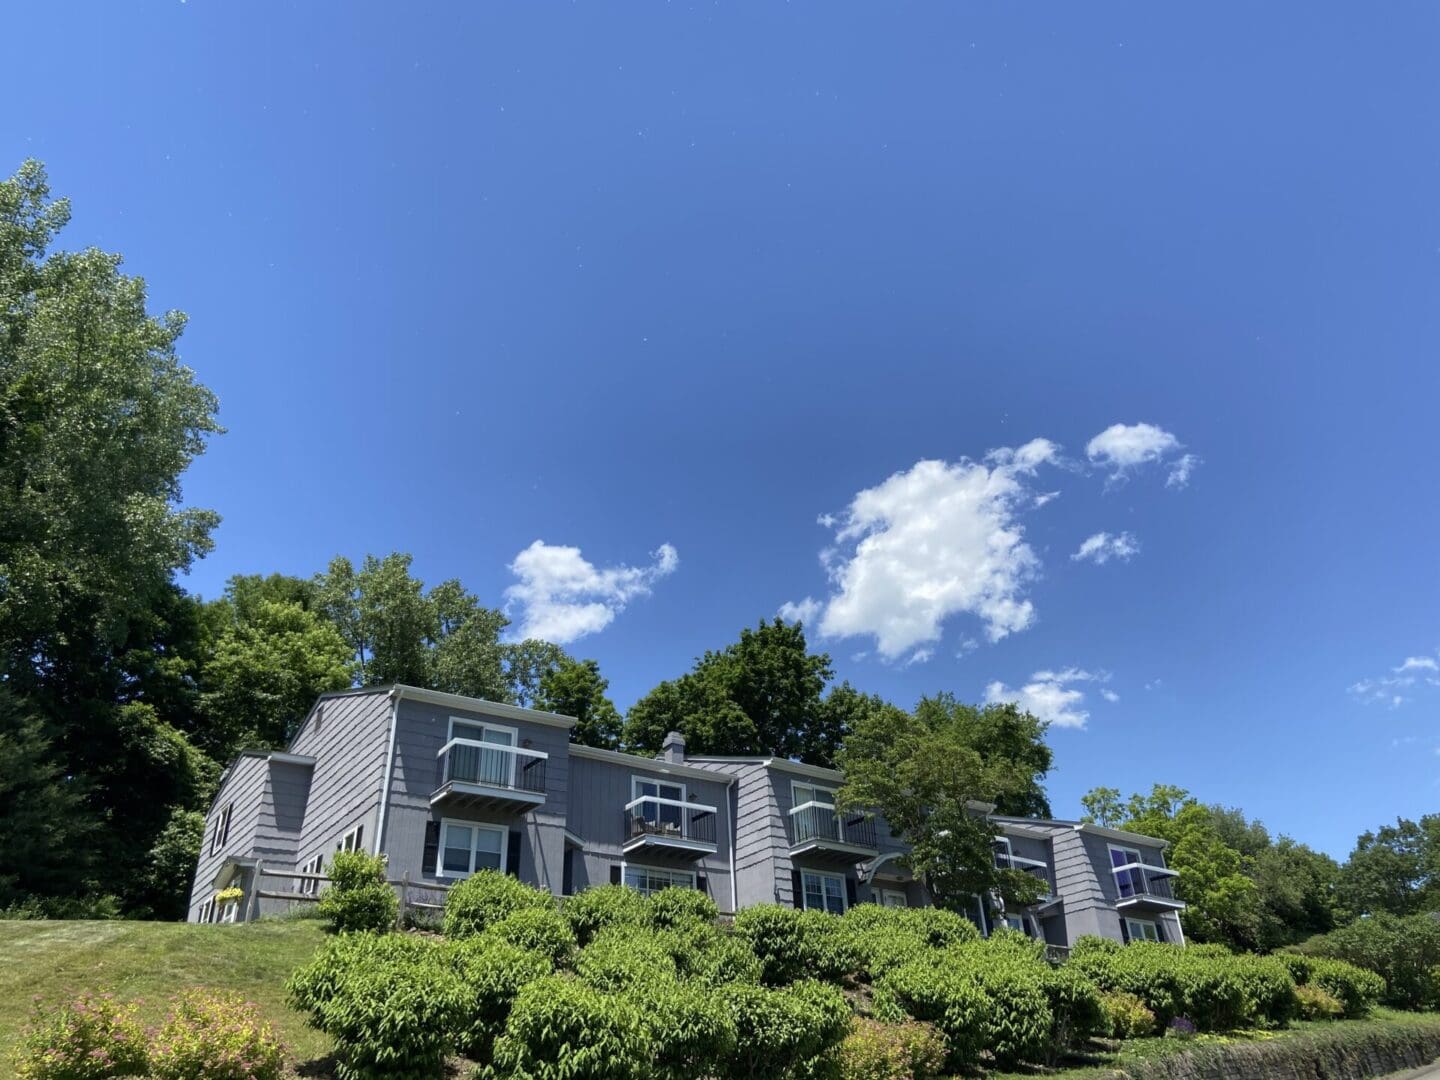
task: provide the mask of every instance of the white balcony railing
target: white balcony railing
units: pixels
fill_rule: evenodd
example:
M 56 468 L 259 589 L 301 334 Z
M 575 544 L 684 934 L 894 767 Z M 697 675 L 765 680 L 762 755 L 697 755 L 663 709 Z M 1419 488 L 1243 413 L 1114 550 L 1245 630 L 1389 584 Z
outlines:
M 1112 868 L 1120 900 L 1155 899 L 1173 904 L 1177 902 L 1169 880 L 1178 876 L 1178 872 L 1162 866 L 1140 862 L 1131 862 Z
M 790 809 L 792 846 L 818 841 L 828 841 L 875 849 L 877 844 L 875 825 L 872 817 L 858 812 L 839 814 L 833 804 L 811 801 Z
M 454 782 L 540 794 L 545 793 L 547 753 L 537 750 L 462 738 L 453 738 L 442 747 L 437 756 L 440 760 L 440 786 Z
M 627 803 L 624 808 L 626 842 L 649 837 L 665 840 L 679 840 L 714 845 L 716 841 L 717 807 L 709 805 L 654 796 L 640 796 Z

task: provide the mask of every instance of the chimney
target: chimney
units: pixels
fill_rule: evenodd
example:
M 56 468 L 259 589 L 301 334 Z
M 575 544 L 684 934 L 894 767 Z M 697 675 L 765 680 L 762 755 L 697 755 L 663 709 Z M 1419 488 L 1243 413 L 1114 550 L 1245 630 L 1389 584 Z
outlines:
M 683 763 L 685 759 L 685 739 L 679 732 L 672 731 L 667 734 L 664 739 L 660 756 L 661 760 L 673 763 Z

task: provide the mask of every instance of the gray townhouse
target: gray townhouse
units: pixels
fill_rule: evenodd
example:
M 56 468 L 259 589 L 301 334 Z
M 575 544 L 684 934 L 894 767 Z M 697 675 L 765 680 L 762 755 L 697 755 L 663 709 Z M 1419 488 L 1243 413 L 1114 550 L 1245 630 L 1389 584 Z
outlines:
M 230 922 L 288 910 L 296 897 L 314 896 L 317 881 L 266 877 L 275 872 L 321 873 L 335 851 L 356 849 L 386 855 L 389 876 L 419 891 L 451 884 L 482 868 L 498 869 L 564 897 L 602 883 L 622 883 L 647 894 L 672 886 L 703 890 L 728 914 L 763 901 L 840 913 L 859 902 L 925 907 L 929 895 L 900 863 L 907 849 L 878 814 L 836 812 L 837 771 L 780 758 L 688 755 L 682 737 L 672 733 L 654 758 L 570 744 L 572 718 L 425 689 L 400 685 L 322 695 L 285 751 L 245 751 L 227 770 L 208 816 L 188 914 L 189 921 Z M 997 824 L 996 863 L 1034 874 L 1046 884 L 1045 895 L 1030 909 L 1003 912 L 1002 922 L 1052 945 L 1067 946 L 1082 934 L 1184 943 L 1178 913 L 1160 840 L 1083 823 L 998 816 L 989 804 L 975 803 L 974 810 Z M 978 899 L 972 919 L 987 933 L 997 922 Z

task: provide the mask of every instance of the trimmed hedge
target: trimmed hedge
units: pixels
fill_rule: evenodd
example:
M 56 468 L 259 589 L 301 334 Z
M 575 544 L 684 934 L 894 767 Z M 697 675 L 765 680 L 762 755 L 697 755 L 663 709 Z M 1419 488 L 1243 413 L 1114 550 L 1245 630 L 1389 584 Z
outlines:
M 695 889 L 672 887 L 667 887 L 651 895 L 648 899 L 649 922 L 658 929 L 666 929 L 694 923 L 713 923 L 719 914 L 717 905 L 708 895 Z
M 576 939 L 569 922 L 553 907 L 532 907 L 517 910 L 492 925 L 486 934 L 524 949 L 538 953 L 556 967 L 568 966 L 576 949 Z
M 654 1050 L 642 1008 L 626 996 L 603 993 L 569 976 L 552 975 L 526 985 L 515 1000 L 504 1034 L 494 1044 L 492 1064 L 481 1074 L 492 1079 L 522 1077 L 533 1080 L 627 1080 L 647 1075 Z
M 518 879 L 494 870 L 481 870 L 457 883 L 448 893 L 444 907 L 443 930 L 445 937 L 453 939 L 483 932 L 518 911 L 536 909 L 555 909 L 555 901 L 549 892 L 520 883 Z
M 850 1007 L 837 989 L 815 982 L 800 982 L 780 990 L 742 983 L 730 984 L 719 991 L 734 1022 L 737 1047 L 727 1062 L 719 1063 L 731 1080 L 804 1078 L 816 1061 L 840 1043 L 849 1031 Z
M 653 932 L 637 927 L 615 926 L 601 932 L 576 958 L 576 971 L 581 980 L 593 988 L 602 991 L 621 991 L 635 986 L 654 984 L 677 976 L 676 964 L 664 940 Z
M 589 888 L 563 901 L 561 911 L 569 922 L 581 947 L 587 945 L 603 930 L 617 926 L 641 926 L 649 923 L 650 909 L 645 897 L 634 889 L 620 884 L 607 884 Z
M 481 1063 L 490 1059 L 494 1041 L 504 1030 L 514 1002 L 524 987 L 552 972 L 551 963 L 544 955 L 489 935 L 483 935 L 446 943 L 448 958 L 464 986 L 465 1006 L 455 1034 L 456 1049 Z
M 359 851 L 335 853 L 328 869 L 330 883 L 321 894 L 316 910 L 317 916 L 326 921 L 333 932 L 347 932 L 368 931 L 382 933 L 395 928 L 398 917 L 398 898 L 385 879 L 386 865 L 384 858 Z

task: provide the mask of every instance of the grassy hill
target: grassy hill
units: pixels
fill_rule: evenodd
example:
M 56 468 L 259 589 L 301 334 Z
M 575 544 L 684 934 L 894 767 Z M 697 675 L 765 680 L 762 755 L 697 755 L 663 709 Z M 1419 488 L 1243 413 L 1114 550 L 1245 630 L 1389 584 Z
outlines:
M 122 921 L 0 921 L 0 1076 L 8 1069 L 13 1045 L 23 1029 L 35 994 L 51 1001 L 83 991 L 111 991 L 125 1000 L 143 999 L 147 1020 L 159 1020 L 169 995 L 194 986 L 237 991 L 255 1002 L 277 1028 L 300 1063 L 327 1055 L 330 1049 L 329 1038 L 305 1026 L 303 1018 L 284 1006 L 284 984 L 290 973 L 310 957 L 324 938 L 320 924 L 312 919 L 224 926 Z

